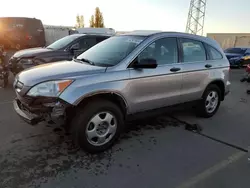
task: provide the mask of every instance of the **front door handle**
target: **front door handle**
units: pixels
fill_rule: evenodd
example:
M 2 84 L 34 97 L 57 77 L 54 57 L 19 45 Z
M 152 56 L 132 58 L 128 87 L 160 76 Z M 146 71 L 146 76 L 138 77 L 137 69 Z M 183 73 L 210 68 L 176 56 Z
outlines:
M 181 68 L 175 67 L 174 67 L 169 70 L 172 72 L 176 72 L 181 70 Z
M 206 64 L 205 67 L 207 68 L 211 68 L 213 66 L 210 64 Z

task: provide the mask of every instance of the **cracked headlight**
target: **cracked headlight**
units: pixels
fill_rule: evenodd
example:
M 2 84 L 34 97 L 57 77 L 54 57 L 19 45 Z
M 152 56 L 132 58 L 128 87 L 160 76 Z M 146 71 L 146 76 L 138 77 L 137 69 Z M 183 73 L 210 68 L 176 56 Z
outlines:
M 41 83 L 31 88 L 27 94 L 29 96 L 39 96 L 52 97 L 56 97 L 60 95 L 73 81 L 74 80 L 58 80 L 54 81 L 50 81 Z

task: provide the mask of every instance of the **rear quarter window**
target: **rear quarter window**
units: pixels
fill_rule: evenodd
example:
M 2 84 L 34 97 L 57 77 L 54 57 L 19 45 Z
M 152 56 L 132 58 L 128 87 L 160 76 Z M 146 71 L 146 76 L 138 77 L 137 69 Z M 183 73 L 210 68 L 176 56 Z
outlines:
M 208 60 L 218 60 L 223 58 L 223 56 L 218 50 L 211 46 L 207 44 L 205 44 L 206 49 L 208 54 Z

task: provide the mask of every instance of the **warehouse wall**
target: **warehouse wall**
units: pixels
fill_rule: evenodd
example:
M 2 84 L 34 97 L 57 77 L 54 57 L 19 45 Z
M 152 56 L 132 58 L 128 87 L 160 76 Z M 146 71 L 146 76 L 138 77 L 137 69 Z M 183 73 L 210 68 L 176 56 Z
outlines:
M 207 36 L 217 41 L 221 46 L 224 49 L 231 47 L 250 47 L 250 33 L 208 33 Z

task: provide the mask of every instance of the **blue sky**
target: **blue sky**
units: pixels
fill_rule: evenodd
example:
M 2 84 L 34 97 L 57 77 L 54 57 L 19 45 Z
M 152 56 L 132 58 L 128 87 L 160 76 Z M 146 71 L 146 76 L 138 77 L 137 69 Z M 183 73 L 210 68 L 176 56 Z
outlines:
M 1 9 L 0 16 L 12 16 L 35 17 L 41 19 L 44 24 L 61 25 L 75 25 L 75 17 L 77 13 L 85 15 L 85 25 L 88 26 L 90 17 L 94 12 L 95 7 L 99 6 L 104 16 L 105 27 L 111 27 L 119 31 L 127 31 L 140 29 L 144 29 L 174 31 L 185 31 L 185 29 L 190 0 L 107 0 L 45 0 L 41 1 L 27 0 L 2 0 L 5 2 L 1 2 L 1 7 L 6 7 Z M 218 32 L 250 32 L 250 23 L 249 25 L 250 12 L 247 0 L 207 0 L 207 7 L 205 23 L 205 33 Z

